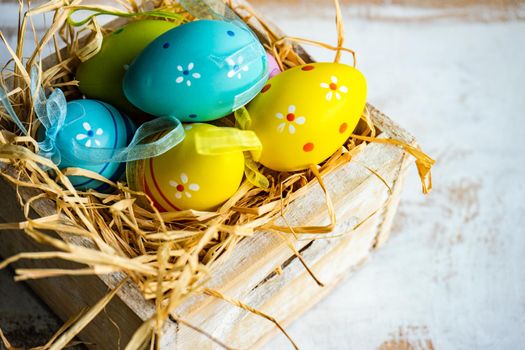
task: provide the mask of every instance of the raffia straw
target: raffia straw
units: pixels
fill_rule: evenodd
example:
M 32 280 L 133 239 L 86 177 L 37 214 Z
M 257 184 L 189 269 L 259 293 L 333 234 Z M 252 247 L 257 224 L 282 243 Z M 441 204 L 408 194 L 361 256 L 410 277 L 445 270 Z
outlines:
M 417 148 L 399 140 L 393 139 L 389 139 L 370 137 L 358 135 L 353 135 L 350 137 L 360 140 L 377 143 L 388 144 L 396 146 L 401 148 L 408 153 L 413 156 L 416 160 L 416 165 L 421 182 L 422 186 L 422 190 L 424 194 L 428 194 L 432 190 L 432 186 L 431 167 L 435 164 L 435 160 L 431 158 L 421 150 Z
M 86 326 L 101 312 L 112 299 L 118 291 L 127 280 L 123 280 L 122 282 L 98 302 L 92 307 L 88 310 L 65 332 L 54 342 L 49 346 L 49 350 L 58 350 L 62 349 Z
M 0 329 L 0 339 L 2 342 L 4 346 L 7 350 L 18 350 L 18 349 L 13 347 L 7 339 L 4 334 L 1 328 Z
M 344 35 L 344 26 L 342 18 L 341 8 L 340 7 L 339 0 L 334 0 L 334 4 L 336 11 L 336 20 L 337 42 L 337 47 L 339 48 L 343 47 L 344 43 L 345 36 Z M 334 60 L 335 64 L 339 62 L 341 57 L 341 49 L 337 49 L 336 54 Z M 355 62 L 354 65 L 355 67 Z
M 371 119 L 368 105 L 366 105 L 364 110 L 361 116 L 361 120 L 365 121 L 367 128 L 365 131 L 363 131 L 362 135 L 367 136 L 369 136 L 375 138 L 377 133 L 377 131 Z
M 48 350 L 57 339 L 62 335 L 74 324 L 79 320 L 86 311 L 86 308 L 84 308 L 81 310 L 75 315 L 69 318 L 53 335 L 48 341 L 45 345 L 41 346 L 31 349 L 32 350 Z
M 182 324 L 203 335 L 224 349 L 229 350 L 235 350 L 234 348 L 230 347 L 229 346 L 207 332 L 189 323 L 178 317 L 171 315 L 170 314 L 170 319 L 175 322 Z
M 287 245 L 293 252 L 305 269 L 311 277 L 316 283 L 319 287 L 324 287 L 325 285 L 315 274 L 304 259 L 301 253 L 296 249 L 294 245 L 289 238 L 277 230 L 276 233 L 277 234 L 285 241 Z M 282 270 L 280 266 L 279 265 L 280 272 L 282 272 Z
M 137 330 L 133 335 L 130 340 L 126 346 L 125 350 L 138 350 L 145 349 L 150 343 L 150 348 L 154 341 L 154 336 L 153 338 L 155 322 L 154 319 L 150 319 L 143 323 Z
M 112 317 L 109 315 L 106 308 L 104 308 L 104 313 L 105 315 L 113 326 L 114 326 L 117 331 L 118 335 L 117 342 L 117 349 L 120 350 L 121 348 L 121 340 L 122 336 L 120 327 L 119 326 L 116 321 L 114 321 Z
M 334 207 L 327 189 L 321 176 L 318 169 L 317 165 L 310 166 L 310 170 L 315 177 L 321 188 L 323 192 L 330 220 L 329 224 L 321 226 L 301 226 L 293 227 L 289 225 L 283 226 L 275 225 L 271 223 L 262 227 L 262 229 L 276 230 L 281 232 L 297 234 L 299 233 L 306 234 L 310 234 L 327 233 L 332 231 L 336 224 L 336 215 Z M 281 200 L 281 217 L 284 218 L 284 209 L 285 205 L 283 200 Z
M 309 39 L 294 37 L 284 36 L 272 44 L 272 51 L 276 52 L 278 46 L 283 44 L 287 41 L 289 41 L 317 46 L 330 50 L 339 52 L 343 51 L 351 54 L 353 59 L 353 67 L 356 67 L 357 61 L 355 51 L 344 47 L 337 46 L 333 46 L 322 42 Z M 283 63 L 278 61 L 280 66 L 281 70 L 285 70 Z
M 365 164 L 364 164 L 361 162 L 354 160 L 355 163 L 360 165 L 366 169 L 379 179 L 385 186 L 388 190 L 389 194 L 392 194 L 392 189 L 391 187 L 385 179 L 376 171 Z
M 234 299 L 230 298 L 218 291 L 211 289 L 207 288 L 204 290 L 204 294 L 218 298 L 223 300 L 233 305 L 243 309 L 249 312 L 264 318 L 274 323 L 277 328 L 285 335 L 291 344 L 295 348 L 293 349 L 299 350 L 299 347 L 297 345 L 281 324 L 274 318 L 246 304 Z

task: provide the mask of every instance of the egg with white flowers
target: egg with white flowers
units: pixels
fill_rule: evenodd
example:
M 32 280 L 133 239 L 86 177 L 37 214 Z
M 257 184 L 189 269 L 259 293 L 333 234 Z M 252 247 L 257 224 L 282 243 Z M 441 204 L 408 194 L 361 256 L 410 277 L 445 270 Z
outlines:
M 249 129 L 254 131 L 259 138 L 263 147 L 259 161 L 268 168 L 279 171 L 296 171 L 306 169 L 327 159 L 345 143 L 357 125 L 366 104 L 366 80 L 361 72 L 350 66 L 338 63 L 313 63 L 292 68 L 277 75 L 268 81 L 259 94 L 247 107 L 251 120 Z
M 83 99 L 68 101 L 67 106 L 67 113 L 62 127 L 56 136 L 55 145 L 61 156 L 60 169 L 71 168 L 80 168 L 94 172 L 114 182 L 119 181 L 125 173 L 125 163 L 117 162 L 108 162 L 97 159 L 97 149 L 104 149 L 105 153 L 125 147 L 130 143 L 134 135 L 135 127 L 129 118 L 107 103 L 98 100 Z M 93 189 L 99 192 L 107 191 L 109 186 L 104 182 L 88 177 L 71 175 L 69 179 L 73 186 L 79 190 Z M 45 128 L 40 127 L 37 132 L 37 139 L 44 140 Z
M 145 48 L 137 58 L 130 64 L 123 81 L 123 91 L 128 100 L 141 110 L 156 116 L 173 116 L 184 122 L 199 122 L 215 120 L 227 115 L 249 102 L 260 90 L 268 78 L 267 56 L 263 47 L 254 34 L 245 26 L 239 26 L 232 22 L 217 20 L 197 20 L 179 26 L 161 35 Z
M 206 135 L 222 127 L 203 123 L 185 124 L 186 136 L 182 142 L 165 153 L 153 158 L 128 163 L 127 172 L 128 183 L 132 189 L 145 192 L 158 210 L 166 212 L 191 209 L 198 210 L 213 210 L 230 198 L 238 190 L 244 175 L 244 155 L 242 151 L 220 151 L 213 154 L 203 154 L 199 152 L 198 143 L 206 140 Z M 221 128 L 226 132 L 232 128 Z

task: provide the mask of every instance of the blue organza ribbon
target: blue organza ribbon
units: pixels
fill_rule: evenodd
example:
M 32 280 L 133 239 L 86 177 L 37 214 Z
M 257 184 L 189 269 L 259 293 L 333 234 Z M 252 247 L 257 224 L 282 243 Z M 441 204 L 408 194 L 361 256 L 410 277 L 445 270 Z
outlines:
M 136 131 L 132 140 L 127 147 L 119 148 L 88 148 L 72 138 L 72 153 L 75 158 L 81 160 L 85 163 L 94 164 L 113 162 L 126 162 L 156 157 L 166 152 L 177 145 L 184 140 L 185 134 L 183 126 L 176 117 L 159 117 L 143 124 Z M 160 133 L 164 134 L 156 140 L 145 143 L 140 143 Z
M 56 146 L 56 139 L 59 132 L 63 126 L 67 113 L 67 102 L 63 93 L 60 89 L 54 90 L 50 97 L 46 99 L 44 90 L 39 83 L 39 76 L 37 67 L 33 67 L 30 74 L 31 78 L 30 89 L 34 104 L 33 104 L 35 112 L 38 118 L 45 130 L 45 135 L 44 140 L 38 142 L 39 150 L 38 154 L 51 160 L 58 166 L 61 162 L 61 155 L 60 151 Z
M 142 124 L 136 131 L 132 140 L 128 146 L 119 148 L 89 148 L 72 139 L 68 151 L 72 156 L 86 165 L 113 162 L 125 162 L 155 157 L 164 153 L 184 140 L 185 134 L 184 129 L 180 121 L 174 117 L 161 117 Z M 33 67 L 30 74 L 31 78 L 30 88 L 35 112 L 45 131 L 44 139 L 38 143 L 40 155 L 52 160 L 58 166 L 61 162 L 61 153 L 56 143 L 57 137 L 64 124 L 67 113 L 67 102 L 63 93 L 60 89 L 56 89 L 47 99 L 43 88 L 39 84 L 38 68 Z M 4 89 L 0 88 L 0 99 L 6 110 L 13 121 L 26 136 L 27 131 L 11 106 Z M 164 134 L 154 141 L 143 143 L 142 142 L 162 133 Z
M 25 135 L 29 134 L 27 130 L 24 126 L 21 121 L 18 117 L 13 109 L 6 92 L 4 88 L 0 85 L 0 101 L 13 122 L 14 122 L 23 133 Z

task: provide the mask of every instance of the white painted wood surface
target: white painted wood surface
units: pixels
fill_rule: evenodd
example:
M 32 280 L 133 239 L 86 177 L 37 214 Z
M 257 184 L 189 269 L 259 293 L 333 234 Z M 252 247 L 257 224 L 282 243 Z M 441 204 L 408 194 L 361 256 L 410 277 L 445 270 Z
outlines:
M 423 148 L 437 159 L 434 175 L 435 191 L 428 197 L 421 196 L 415 169 L 411 171 L 395 223 L 393 236 L 386 246 L 376 253 L 369 264 L 288 329 L 303 349 L 520 349 L 525 331 L 525 205 L 523 200 L 525 193 L 523 162 L 525 158 L 525 23 L 516 21 L 485 23 L 455 19 L 411 20 L 381 20 L 345 6 L 347 45 L 357 50 L 359 67 L 368 78 L 370 101 L 416 135 Z M 302 10 L 295 7 L 281 8 L 278 12 L 265 5 L 258 5 L 259 10 L 288 33 L 334 43 L 333 14 L 329 0 L 324 8 Z M 277 336 L 265 349 L 290 349 L 289 345 L 283 336 Z M 330 59 L 332 54 L 312 48 L 315 59 Z M 4 30 L 8 20 L 16 18 L 1 11 L 0 29 Z M 1 296 L 16 288 L 4 281 L 0 284 Z M 391 17 L 412 9 L 380 9 L 382 14 L 392 11 Z M 6 53 L 2 47 L 0 61 L 5 61 Z

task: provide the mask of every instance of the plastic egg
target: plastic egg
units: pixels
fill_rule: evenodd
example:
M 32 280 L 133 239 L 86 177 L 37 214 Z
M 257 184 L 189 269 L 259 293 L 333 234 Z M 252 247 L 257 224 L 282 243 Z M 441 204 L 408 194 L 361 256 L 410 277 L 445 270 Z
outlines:
M 209 128 L 219 128 L 213 125 L 197 123 L 185 125 L 186 137 L 181 143 L 162 155 L 138 162 L 128 163 L 128 182 L 131 188 L 145 192 L 153 200 L 156 207 L 162 211 L 169 211 L 189 209 L 200 210 L 213 210 L 232 196 L 237 190 L 241 183 L 244 173 L 244 156 L 242 151 L 237 151 L 211 155 L 203 155 L 198 153 L 196 147 L 196 134 Z
M 78 158 L 75 152 L 82 151 L 89 157 L 91 149 L 102 148 L 119 148 L 127 146 L 133 137 L 134 127 L 130 120 L 109 104 L 100 101 L 99 100 L 74 100 L 67 103 L 67 115 L 63 126 L 57 135 L 56 146 L 61 155 L 60 169 L 74 167 L 89 170 L 97 173 L 112 181 L 120 180 L 125 171 L 125 163 L 98 163 L 96 159 L 89 163 Z M 108 185 L 97 180 L 80 176 L 70 176 L 69 178 L 74 187 L 80 190 L 94 189 L 100 192 L 106 190 Z M 40 140 L 44 133 L 43 128 L 39 128 Z
M 122 82 L 126 68 L 141 51 L 156 38 L 165 32 L 175 27 L 177 24 L 161 20 L 139 20 L 128 24 L 118 29 L 104 38 L 100 51 L 93 57 L 79 65 L 76 72 L 76 78 L 79 82 L 79 88 L 87 97 L 97 99 L 108 102 L 120 109 L 129 112 L 138 113 L 135 107 L 128 102 L 122 91 Z
M 267 51 L 267 56 L 269 69 L 269 73 L 268 77 L 271 78 L 275 76 L 280 73 L 281 73 L 281 70 L 276 60 L 273 55 L 272 55 L 268 52 Z
M 267 57 L 264 49 L 252 32 L 247 29 L 226 21 L 212 20 L 197 20 L 180 26 L 169 31 L 157 38 L 139 55 L 126 72 L 123 84 L 124 92 L 129 101 L 142 110 L 157 116 L 173 116 L 184 122 L 207 121 L 214 120 L 229 114 L 249 102 L 260 90 L 267 79 Z
M 247 107 L 252 120 L 250 128 L 257 134 L 263 146 L 260 162 L 268 168 L 279 171 L 295 171 L 305 169 L 326 159 L 345 143 L 358 123 L 366 103 L 366 82 L 364 76 L 356 69 L 344 64 L 328 63 L 315 63 L 289 69 L 269 80 L 260 93 Z

